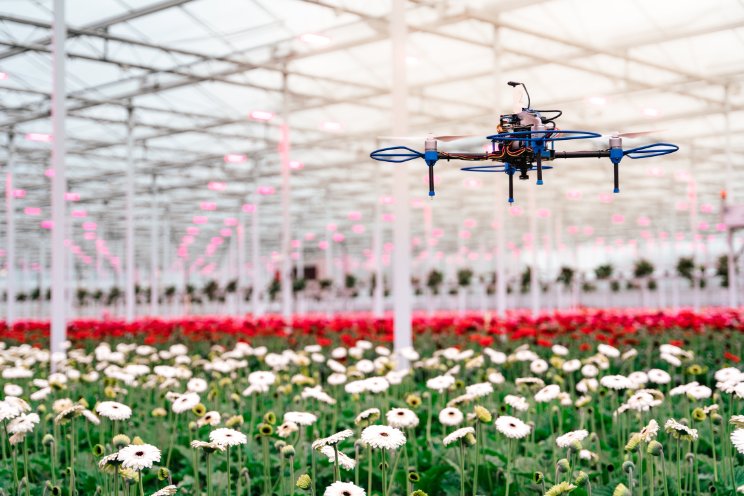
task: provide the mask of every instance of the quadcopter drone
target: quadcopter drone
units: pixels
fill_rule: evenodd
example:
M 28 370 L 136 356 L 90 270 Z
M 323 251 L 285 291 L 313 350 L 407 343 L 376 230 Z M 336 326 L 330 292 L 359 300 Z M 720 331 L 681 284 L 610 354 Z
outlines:
M 429 179 L 429 196 L 434 196 L 434 166 L 440 160 L 457 160 L 473 162 L 493 162 L 493 164 L 462 167 L 462 171 L 477 172 L 502 172 L 507 174 L 509 179 L 509 204 L 514 202 L 514 175 L 518 173 L 519 180 L 529 180 L 529 171 L 536 171 L 538 185 L 543 185 L 543 171 L 554 167 L 542 164 L 561 158 L 609 158 L 614 167 L 614 193 L 619 193 L 619 163 L 625 155 L 632 159 L 639 159 L 666 155 L 677 151 L 679 146 L 669 143 L 656 143 L 625 150 L 621 147 L 623 137 L 631 138 L 654 132 L 650 131 L 631 133 L 614 133 L 609 139 L 609 148 L 601 150 L 581 151 L 555 151 L 555 142 L 580 139 L 601 138 L 601 134 L 595 132 L 558 129 L 555 122 L 563 113 L 559 110 L 536 110 L 531 108 L 529 94 L 524 83 L 509 81 L 508 85 L 514 88 L 521 86 L 527 96 L 527 107 L 516 113 L 501 115 L 497 133 L 485 137 L 492 143 L 483 153 L 451 153 L 436 150 L 438 141 L 448 142 L 466 138 L 471 136 L 429 136 L 425 138 L 423 153 L 406 146 L 397 146 L 378 149 L 371 153 L 370 157 L 378 161 L 400 163 L 422 158 L 428 167 Z M 386 138 L 381 139 L 421 139 L 417 138 Z

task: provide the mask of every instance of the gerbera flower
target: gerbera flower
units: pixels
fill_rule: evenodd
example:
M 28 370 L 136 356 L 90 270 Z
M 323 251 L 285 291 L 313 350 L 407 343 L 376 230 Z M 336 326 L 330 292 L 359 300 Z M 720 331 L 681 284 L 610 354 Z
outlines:
M 620 357 L 621 353 L 618 349 L 604 343 L 600 343 L 597 348 L 597 351 L 601 354 L 609 358 L 615 358 Z
M 731 433 L 730 438 L 733 445 L 740 454 L 744 454 L 744 429 L 736 429 Z
M 365 444 L 377 449 L 396 449 L 402 446 L 406 443 L 406 438 L 402 431 L 396 428 L 384 425 L 373 425 L 365 428 L 361 434 L 361 439 Z
M 7 426 L 7 431 L 12 434 L 20 433 L 25 434 L 31 432 L 40 421 L 38 414 L 34 413 L 27 414 L 22 414 L 9 422 Z
M 588 435 L 588 431 L 582 429 L 568 432 L 556 438 L 556 443 L 558 447 L 563 448 L 567 448 L 571 446 L 575 442 L 580 442 L 584 440 Z
M 121 460 L 119 460 L 119 453 L 118 452 L 104 456 L 99 460 L 98 465 L 99 469 L 104 470 L 107 468 L 119 465 L 121 465 Z
M 177 493 L 177 486 L 173 485 L 169 485 L 152 494 L 151 496 L 169 496 L 173 495 Z
M 520 439 L 526 437 L 531 432 L 531 427 L 518 418 L 510 416 L 501 416 L 496 419 L 495 424 L 498 431 L 505 436 L 512 439 Z
M 288 422 L 286 421 L 277 427 L 277 434 L 282 438 L 286 438 L 299 430 L 299 426 L 293 422 Z
M 113 420 L 126 420 L 130 418 L 132 414 L 131 408 L 121 403 L 113 401 L 104 401 L 96 405 L 95 410 L 100 416 Z
M 353 470 L 356 464 L 355 460 L 342 452 L 338 452 L 338 462 L 340 467 L 345 470 Z M 327 457 L 329 462 L 335 463 L 336 452 L 332 446 L 324 446 L 320 448 L 320 452 Z
M 452 387 L 455 383 L 455 378 L 450 375 L 441 375 L 427 380 L 426 384 L 427 388 L 437 391 L 441 393 L 446 390 Z
M 665 431 L 669 434 L 676 439 L 680 439 L 693 441 L 698 438 L 698 433 L 697 429 L 692 429 L 685 425 L 673 419 L 669 419 L 665 424 Z
M 581 361 L 577 359 L 571 359 L 564 362 L 561 368 L 564 372 L 571 373 L 575 372 L 581 368 Z M 590 363 L 588 365 L 593 367 Z
M 394 408 L 389 411 L 386 414 L 387 421 L 390 426 L 398 428 L 415 428 L 419 423 L 419 418 L 412 410 L 405 408 Z
M 198 393 L 192 392 L 188 392 L 178 396 L 172 403 L 172 409 L 174 413 L 179 414 L 184 412 L 189 411 L 195 406 L 200 403 L 200 397 Z
M 530 371 L 535 374 L 542 374 L 546 372 L 549 368 L 549 364 L 545 360 L 541 359 L 538 359 L 533 361 L 530 365 Z
M 581 367 L 581 373 L 584 377 L 588 378 L 592 378 L 596 377 L 599 373 L 599 370 L 596 365 L 592 364 L 585 364 L 585 365 Z
M 647 425 L 640 431 L 640 435 L 643 441 L 648 443 L 656 437 L 659 430 L 659 425 L 655 419 L 651 419 Z
M 227 445 L 223 445 L 212 442 L 207 442 L 198 440 L 194 440 L 190 444 L 192 448 L 197 449 L 201 449 L 208 453 L 211 453 L 217 451 L 225 451 Z
M 300 426 L 308 426 L 314 424 L 317 420 L 317 416 L 307 412 L 303 412 L 291 411 L 285 413 L 283 418 L 284 422 L 292 422 Z
M 220 428 L 212 431 L 209 435 L 210 441 L 218 445 L 227 446 L 238 446 L 247 443 L 247 439 L 246 435 L 236 430 L 228 428 Z
M 355 419 L 355 424 L 359 425 L 376 421 L 380 416 L 380 410 L 377 408 L 369 408 L 359 413 Z
M 456 426 L 462 423 L 464 419 L 464 415 L 459 409 L 452 407 L 446 407 L 440 411 L 438 418 L 441 423 L 446 426 Z
M 488 375 L 488 381 L 494 384 L 502 384 L 506 381 L 504 377 L 501 373 L 497 372 L 493 372 Z
M 535 402 L 542 403 L 549 402 L 557 398 L 560 393 L 560 386 L 552 384 L 543 388 L 534 395 Z
M 492 385 L 487 382 L 482 383 L 478 383 L 470 385 L 466 387 L 466 392 L 470 395 L 475 398 L 481 398 L 490 395 L 494 390 Z
M 738 429 L 744 428 L 744 415 L 732 415 L 729 420 L 730 424 L 735 426 Z
M 668 384 L 671 380 L 670 374 L 663 370 L 659 369 L 650 369 L 647 373 L 648 378 L 650 382 L 657 384 Z
M 366 493 L 364 489 L 352 483 L 346 482 L 336 481 L 330 485 L 325 489 L 324 496 L 366 496 Z
M 151 468 L 154 462 L 159 462 L 161 458 L 161 452 L 156 446 L 146 444 L 140 445 L 130 445 L 123 448 L 119 451 L 118 458 L 122 463 L 122 467 L 140 471 L 146 468 Z
M 512 395 L 508 395 L 504 398 L 504 402 L 515 410 L 523 412 L 528 410 L 529 404 L 525 398 L 520 396 Z
M 633 388 L 633 384 L 627 377 L 620 375 L 609 375 L 603 376 L 600 380 L 600 384 L 606 388 L 616 390 L 631 389 Z
M 686 393 L 690 399 L 699 401 L 705 399 L 710 398 L 712 394 L 712 390 L 708 386 L 702 385 L 697 385 L 688 389 Z
M 205 413 L 202 417 L 197 420 L 197 426 L 201 427 L 206 425 L 213 426 L 218 425 L 221 421 L 221 416 L 219 412 L 215 411 L 210 411 Z
M 187 390 L 191 392 L 202 393 L 206 391 L 208 387 L 207 381 L 201 378 L 191 378 L 187 383 Z
M 273 372 L 265 371 L 256 371 L 248 374 L 248 381 L 251 385 L 255 385 L 270 386 L 274 384 L 276 380 L 276 376 Z
M 344 440 L 353 436 L 354 432 L 350 429 L 345 429 L 345 430 L 338 432 L 327 437 L 315 440 L 312 444 L 312 449 L 319 449 L 325 446 L 333 446 L 338 444 Z
M 464 427 L 454 431 L 443 439 L 443 444 L 445 447 L 455 442 L 463 439 L 469 435 L 475 435 L 475 431 L 473 427 Z

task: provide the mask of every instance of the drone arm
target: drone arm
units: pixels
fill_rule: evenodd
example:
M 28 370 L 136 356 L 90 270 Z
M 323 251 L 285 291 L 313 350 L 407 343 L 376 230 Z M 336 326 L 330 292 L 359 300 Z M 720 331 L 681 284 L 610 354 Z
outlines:
M 573 151 L 555 152 L 555 158 L 606 158 L 610 157 L 610 150 L 600 150 L 598 151 Z

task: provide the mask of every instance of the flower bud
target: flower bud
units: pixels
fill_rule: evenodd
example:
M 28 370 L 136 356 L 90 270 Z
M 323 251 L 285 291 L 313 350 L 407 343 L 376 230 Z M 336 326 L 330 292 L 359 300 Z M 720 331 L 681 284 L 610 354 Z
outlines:
M 620 483 L 615 489 L 612 494 L 612 496 L 630 496 L 630 493 L 631 494 L 629 490 L 624 484 Z
M 121 448 L 130 444 L 131 444 L 131 441 L 129 437 L 124 434 L 118 434 L 113 437 L 112 442 L 113 446 L 117 449 L 121 449 Z
M 162 481 L 166 480 L 170 478 L 170 471 L 165 467 L 159 467 L 157 475 L 158 479 Z
M 102 457 L 105 451 L 104 446 L 100 444 L 97 444 L 93 446 L 92 451 L 93 455 L 97 457 Z
M 692 419 L 699 422 L 706 420 L 707 416 L 707 415 L 703 409 L 699 407 L 698 407 L 693 410 L 692 415 Z
M 280 451 L 282 456 L 285 458 L 291 458 L 295 456 L 295 450 L 294 446 L 290 445 L 285 445 L 287 446 L 282 447 Z
M 569 472 L 570 468 L 570 465 L 568 460 L 564 458 L 562 459 L 561 459 L 556 463 L 556 467 L 559 472 L 564 473 Z
M 299 476 L 297 480 L 296 485 L 299 489 L 305 490 L 309 489 L 312 483 L 310 476 L 306 474 L 303 474 Z
M 543 482 L 544 480 L 544 475 L 542 472 L 536 471 L 533 475 L 533 479 L 534 483 L 539 484 Z
M 634 433 L 630 438 L 625 446 L 625 450 L 629 452 L 635 452 L 643 438 L 641 436 L 639 433 Z
M 479 405 L 475 405 L 474 410 L 475 414 L 478 420 L 483 423 L 490 423 L 493 419 L 492 415 L 488 409 Z
M 633 462 L 629 460 L 625 461 L 622 465 L 622 470 L 626 473 L 630 473 L 634 471 L 635 470 L 635 466 Z M 626 493 L 621 493 L 624 494 Z
M 653 456 L 657 457 L 662 455 L 663 453 L 663 447 L 661 443 L 655 440 L 652 440 L 648 445 L 647 449 L 647 453 Z
M 276 416 L 274 412 L 270 411 L 265 414 L 263 418 L 265 423 L 272 425 L 276 424 Z
M 588 481 L 588 475 L 587 473 L 583 471 L 579 471 L 576 475 L 574 482 L 576 486 L 581 487 L 583 487 Z

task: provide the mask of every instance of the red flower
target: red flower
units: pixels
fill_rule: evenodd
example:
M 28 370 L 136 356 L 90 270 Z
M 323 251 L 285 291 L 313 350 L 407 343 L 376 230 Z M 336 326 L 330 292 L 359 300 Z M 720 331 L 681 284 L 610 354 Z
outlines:
M 731 361 L 735 363 L 740 363 L 741 359 L 740 357 L 729 352 L 725 352 L 724 354 L 724 358 Z

